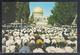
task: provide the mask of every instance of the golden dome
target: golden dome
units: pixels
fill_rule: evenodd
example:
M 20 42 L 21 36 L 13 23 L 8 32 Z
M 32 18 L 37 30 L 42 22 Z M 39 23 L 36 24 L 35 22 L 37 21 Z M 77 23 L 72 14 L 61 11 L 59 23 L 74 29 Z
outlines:
M 38 13 L 43 13 L 43 8 L 39 7 L 36 7 L 33 11 L 33 12 Z

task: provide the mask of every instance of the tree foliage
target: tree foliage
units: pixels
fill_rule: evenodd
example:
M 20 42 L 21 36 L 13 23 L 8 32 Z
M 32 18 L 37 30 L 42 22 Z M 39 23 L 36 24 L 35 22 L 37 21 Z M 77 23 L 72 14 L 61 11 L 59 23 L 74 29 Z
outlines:
M 4 24 L 14 22 L 16 20 L 18 20 L 20 22 L 22 18 L 24 21 L 24 22 L 28 23 L 29 18 L 28 18 L 30 13 L 29 4 L 29 2 L 3 2 L 2 5 L 2 23 L 6 23 Z
M 30 23 L 33 23 L 34 19 L 33 15 L 32 13 L 30 20 L 29 19 Z
M 16 5 L 17 10 L 16 11 L 16 18 L 19 22 L 22 18 L 26 24 L 27 23 L 28 23 L 30 11 L 29 4 L 29 2 L 17 2 Z
M 54 23 L 61 25 L 70 25 L 73 21 L 77 13 L 77 3 L 75 2 L 56 2 L 55 5 L 54 9 L 51 10 L 51 13 L 54 15 L 51 15 L 48 19 L 49 22 L 47 23 L 54 25 Z
M 16 15 L 15 16 L 16 12 L 15 9 L 16 11 L 15 7 L 16 9 L 16 5 L 15 4 L 17 3 L 13 2 L 3 2 L 2 5 L 2 24 L 3 24 L 7 23 L 5 24 L 9 23 L 14 22 Z

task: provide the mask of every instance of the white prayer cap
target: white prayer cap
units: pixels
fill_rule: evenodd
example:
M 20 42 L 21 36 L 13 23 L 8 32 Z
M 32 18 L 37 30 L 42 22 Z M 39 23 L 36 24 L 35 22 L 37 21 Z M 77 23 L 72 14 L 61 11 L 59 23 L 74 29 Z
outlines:
M 25 39 L 24 38 L 23 43 L 27 43 L 28 41 L 29 40 Z
M 77 40 L 76 40 L 72 43 L 77 44 Z
M 16 38 L 17 35 L 14 31 L 13 36 L 15 36 Z
M 45 35 L 43 34 L 39 36 L 43 39 L 45 39 Z
M 24 34 L 20 32 L 20 36 L 23 36 Z
M 28 31 L 24 30 L 24 34 L 25 33 Z
M 21 44 L 21 40 L 16 40 L 15 43 L 17 43 L 19 46 Z
M 31 35 L 29 38 L 31 39 L 35 39 L 35 37 Z
M 10 36 L 9 39 L 13 40 L 13 36 Z
M 25 39 L 24 35 L 23 37 L 22 35 L 21 39 Z
M 26 34 L 23 35 L 29 37 L 27 36 L 30 36 L 26 33 Z
M 28 42 L 30 40 L 29 37 L 25 37 L 25 38 Z
M 4 34 L 4 36 L 8 36 L 8 34 Z
M 49 44 L 51 41 L 48 39 L 44 39 L 44 42 Z
M 16 31 L 17 31 L 17 29 L 13 29 Z
M 9 30 L 5 30 L 8 32 L 9 32 Z
M 15 36 L 15 40 L 17 40 L 21 38 L 17 36 L 16 38 Z
M 33 40 L 31 40 L 30 43 L 34 43 L 35 45 L 35 41 Z
M 16 35 L 19 36 L 19 32 L 16 32 Z
M 23 32 L 23 30 L 20 31 Z
M 50 40 L 53 42 L 50 44 L 56 43 L 56 40 L 54 39 Z

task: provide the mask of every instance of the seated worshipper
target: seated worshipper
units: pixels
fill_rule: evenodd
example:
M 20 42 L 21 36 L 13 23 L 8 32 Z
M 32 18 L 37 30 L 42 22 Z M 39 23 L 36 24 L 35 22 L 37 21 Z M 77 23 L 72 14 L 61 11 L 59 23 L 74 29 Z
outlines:
M 42 47 L 43 43 L 44 45 L 44 40 L 41 38 L 39 37 L 41 36 L 37 36 L 35 37 L 36 47 Z
M 68 46 L 73 47 L 71 48 L 75 48 L 75 47 L 77 43 L 78 42 L 73 41 L 75 42 L 69 41 L 67 41 Z
M 73 51 L 74 51 L 71 47 L 67 46 L 63 49 L 67 52 L 65 53 L 73 53 Z
M 62 48 L 60 48 L 56 47 L 54 51 L 56 53 L 66 53 L 66 51 Z
M 73 44 L 75 43 L 70 40 L 66 40 L 67 45 L 69 46 Z
M 55 39 L 52 39 L 51 41 L 51 45 L 55 47 L 56 47 L 56 43 L 57 43 Z
M 42 39 L 45 39 L 45 36 L 47 35 L 43 34 L 41 35 L 40 35 Z
M 6 46 L 6 50 L 5 53 L 10 53 L 10 47 L 8 46 Z
M 45 49 L 47 53 L 55 53 L 55 47 L 51 46 L 47 47 L 45 48 L 47 49 Z
M 69 35 L 70 36 L 69 32 L 68 32 L 64 30 L 63 30 L 62 34 L 66 41 L 67 40 L 68 40 Z
M 50 46 L 51 42 L 49 38 L 45 38 L 44 41 L 45 45 L 44 43 L 45 47 L 47 46 Z
M 15 44 L 15 52 L 18 53 L 19 51 L 19 46 L 16 42 Z
M 26 42 L 23 47 L 19 50 L 19 53 L 32 53 L 30 49 L 30 48 Z
M 5 53 L 6 49 L 6 46 L 2 45 L 2 53 Z
M 29 38 L 31 39 L 29 40 L 34 39 L 36 38 L 32 35 L 31 34 Z
M 72 38 L 71 36 L 70 39 L 72 42 L 76 40 L 77 40 L 72 34 Z
M 16 42 L 19 46 L 20 48 L 21 46 L 21 38 L 20 37 L 16 37 L 15 40 L 15 44 Z
M 55 45 L 58 47 L 62 47 L 66 46 L 66 43 L 63 37 L 57 35 L 55 41 L 56 39 L 57 44 Z
M 38 33 L 37 29 L 34 33 L 34 34 L 38 34 Z
M 31 50 L 35 49 L 36 48 L 35 41 L 33 38 L 31 41 L 30 39 L 29 45 Z
M 8 39 L 9 40 L 8 34 L 5 34 L 4 36 L 7 42 Z
M 74 48 L 75 48 L 76 44 L 72 43 L 72 44 L 67 45 L 71 47 Z
M 42 32 L 44 35 L 45 33 L 45 29 L 43 27 Z
M 41 48 L 37 48 L 33 50 L 33 53 L 44 53 L 43 49 Z
M 9 40 L 6 41 L 6 46 L 11 46 L 9 45 L 14 44 L 14 41 L 9 39 Z
M 77 43 L 74 45 L 76 45 L 73 49 L 75 50 L 72 52 L 77 53 Z
M 25 45 L 23 44 L 27 42 L 28 42 L 28 41 L 25 36 L 22 36 L 21 39 L 21 46 Z
M 14 46 L 13 44 L 9 46 L 10 50 L 10 53 L 14 53 L 15 51 L 15 44 Z
M 13 34 L 14 37 L 18 36 L 17 35 L 16 31 L 14 31 Z

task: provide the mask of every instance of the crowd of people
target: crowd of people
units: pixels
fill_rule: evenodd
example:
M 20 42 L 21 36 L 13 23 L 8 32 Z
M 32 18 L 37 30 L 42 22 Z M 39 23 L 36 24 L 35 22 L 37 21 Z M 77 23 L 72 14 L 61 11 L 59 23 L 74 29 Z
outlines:
M 2 53 L 76 53 L 77 51 L 77 32 L 76 28 L 61 27 L 39 27 L 41 26 L 37 27 L 39 26 L 35 27 L 37 26 L 30 28 L 16 29 L 11 30 L 11 29 L 6 30 L 2 30 Z

